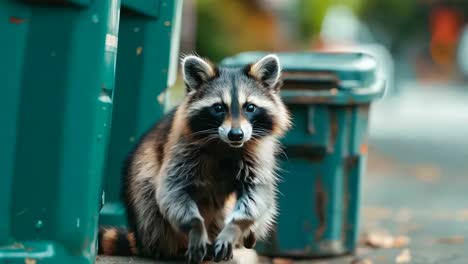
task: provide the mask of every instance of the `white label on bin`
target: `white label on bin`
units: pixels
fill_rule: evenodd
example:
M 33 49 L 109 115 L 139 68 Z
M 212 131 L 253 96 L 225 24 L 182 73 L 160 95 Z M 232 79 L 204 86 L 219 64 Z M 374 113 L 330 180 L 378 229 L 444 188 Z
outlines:
M 106 34 L 106 46 L 111 46 L 109 47 L 117 48 L 118 38 L 115 36 L 110 34 Z

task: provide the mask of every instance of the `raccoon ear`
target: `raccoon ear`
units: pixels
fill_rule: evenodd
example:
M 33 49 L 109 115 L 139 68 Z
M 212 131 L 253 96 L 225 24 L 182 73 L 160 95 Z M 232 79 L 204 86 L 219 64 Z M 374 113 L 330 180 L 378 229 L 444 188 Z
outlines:
M 212 63 L 201 58 L 193 55 L 188 55 L 182 59 L 182 65 L 183 77 L 186 84 L 187 92 L 193 91 L 199 88 L 200 85 L 217 76 L 218 72 L 217 68 Z
M 272 89 L 277 90 L 279 87 L 279 81 L 281 73 L 281 67 L 278 56 L 271 54 L 264 57 L 255 63 L 251 64 L 246 67 L 246 71 L 248 75 L 262 82 Z

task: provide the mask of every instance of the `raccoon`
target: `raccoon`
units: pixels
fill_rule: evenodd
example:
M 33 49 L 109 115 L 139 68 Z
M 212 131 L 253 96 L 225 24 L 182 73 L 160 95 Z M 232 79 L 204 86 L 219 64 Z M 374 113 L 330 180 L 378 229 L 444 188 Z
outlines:
M 125 177 L 124 192 L 131 232 L 113 228 L 99 230 L 99 252 L 103 254 L 131 255 L 135 254 L 158 259 L 187 259 L 188 263 L 199 263 L 205 260 L 223 261 L 231 259 L 234 245 L 243 243 L 245 247 L 253 247 L 257 239 L 265 239 L 277 213 L 276 197 L 277 189 L 276 158 L 280 150 L 279 139 L 290 128 L 290 114 L 279 96 L 281 67 L 277 55 L 270 54 L 251 64 L 238 68 L 223 68 L 193 54 L 182 58 L 182 68 L 186 89 L 186 95 L 182 103 L 169 113 L 143 136 L 129 157 Z M 226 213 L 225 202 L 233 193 L 237 198 L 231 212 Z

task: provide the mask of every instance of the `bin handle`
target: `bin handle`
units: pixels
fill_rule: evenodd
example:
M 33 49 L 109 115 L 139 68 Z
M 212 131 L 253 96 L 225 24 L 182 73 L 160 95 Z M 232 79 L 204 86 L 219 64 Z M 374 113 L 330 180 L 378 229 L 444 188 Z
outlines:
M 334 73 L 330 72 L 313 72 L 291 71 L 288 72 L 283 72 L 282 75 L 283 83 L 287 84 L 288 89 L 285 84 L 285 86 L 284 90 L 328 90 L 334 87 L 338 87 L 339 82 L 339 78 Z
M 316 103 L 346 104 L 361 103 L 366 103 L 371 101 L 372 99 L 380 97 L 384 94 L 386 81 L 382 80 L 378 80 L 372 85 L 365 88 L 357 88 L 342 90 L 335 88 L 327 90 L 303 90 L 285 89 L 281 91 L 281 95 L 285 103 L 305 104 Z

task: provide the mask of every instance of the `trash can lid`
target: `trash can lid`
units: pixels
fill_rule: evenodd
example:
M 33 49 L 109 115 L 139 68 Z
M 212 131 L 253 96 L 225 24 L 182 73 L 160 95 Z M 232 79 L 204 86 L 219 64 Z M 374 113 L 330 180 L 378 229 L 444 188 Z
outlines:
M 283 72 L 296 72 L 311 73 L 315 72 L 330 73 L 337 77 L 337 89 L 365 88 L 373 84 L 376 80 L 376 73 L 377 63 L 375 59 L 370 55 L 362 53 L 318 52 L 282 52 L 277 54 L 281 62 Z M 254 62 L 269 53 L 265 52 L 244 52 L 225 59 L 221 63 L 222 65 L 235 67 Z
M 381 77 L 377 78 L 377 62 L 371 55 L 363 53 L 341 52 L 281 52 L 275 54 L 279 57 L 282 67 L 284 84 L 284 88 L 281 93 L 285 102 L 306 104 L 311 103 L 325 103 L 338 104 L 365 103 L 383 95 L 385 88 L 385 82 Z M 239 67 L 253 62 L 270 53 L 254 51 L 252 52 L 244 52 L 222 60 L 221 65 L 228 67 Z M 332 86 L 325 89 L 317 89 L 318 83 L 327 83 Z M 299 86 L 307 86 L 311 89 L 297 89 Z

